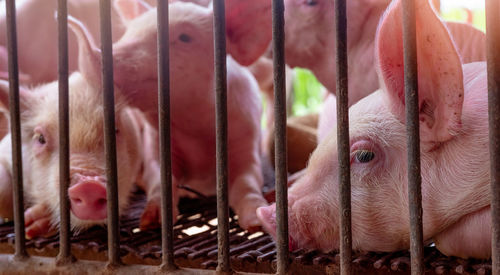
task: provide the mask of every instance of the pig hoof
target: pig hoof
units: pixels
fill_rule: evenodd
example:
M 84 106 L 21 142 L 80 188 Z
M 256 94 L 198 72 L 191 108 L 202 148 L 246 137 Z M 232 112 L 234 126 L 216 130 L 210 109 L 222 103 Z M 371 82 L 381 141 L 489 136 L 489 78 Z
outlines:
M 155 228 L 159 227 L 161 223 L 161 213 L 159 201 L 155 200 L 151 200 L 153 201 L 148 201 L 148 202 L 141 216 L 140 223 L 140 229 L 143 230 Z
M 249 207 L 238 213 L 237 213 L 239 217 L 238 221 L 240 226 L 244 229 L 245 229 L 251 233 L 253 233 L 261 230 L 262 225 L 256 214 L 256 209 L 259 207 Z
M 50 212 L 46 206 L 42 204 L 33 206 L 27 209 L 24 213 L 26 232 L 26 238 L 30 239 L 41 236 L 48 236 L 52 235 L 56 233 L 56 228 L 52 222 L 52 218 Z

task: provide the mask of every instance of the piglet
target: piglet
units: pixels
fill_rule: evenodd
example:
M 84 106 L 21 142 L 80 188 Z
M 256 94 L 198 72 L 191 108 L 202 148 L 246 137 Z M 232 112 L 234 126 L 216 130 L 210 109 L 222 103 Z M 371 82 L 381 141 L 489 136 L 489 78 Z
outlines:
M 416 26 L 421 146 L 423 223 L 424 241 L 434 240 L 438 249 L 446 255 L 464 257 L 487 258 L 491 256 L 491 242 L 488 135 L 486 66 L 484 62 L 462 65 L 459 54 L 449 32 L 426 0 L 418 0 L 416 4 Z M 407 152 L 404 105 L 403 55 L 402 32 L 402 9 L 401 0 L 397 0 L 390 5 L 378 28 L 375 44 L 376 68 L 383 88 L 361 100 L 349 109 L 350 127 L 352 202 L 352 224 L 353 248 L 357 250 L 382 251 L 392 251 L 409 248 L 409 222 L 407 172 Z M 326 251 L 339 248 L 339 228 L 337 138 L 335 129 L 318 147 L 313 154 L 304 176 L 289 189 L 289 223 L 291 244 L 293 248 L 316 248 Z M 258 209 L 257 213 L 268 232 L 275 236 L 275 205 Z
M 71 223 L 73 230 L 78 231 L 93 225 L 105 224 L 107 215 L 107 206 L 103 126 L 102 89 L 99 71 L 91 71 L 100 66 L 85 68 L 86 63 L 80 62 L 80 71 L 86 73 L 75 72 L 69 77 L 70 143 L 70 185 L 68 191 L 71 207 Z M 25 196 L 28 207 L 24 214 L 25 218 L 26 234 L 28 238 L 51 234 L 57 227 L 59 220 L 59 151 L 58 110 L 53 107 L 58 105 L 58 82 L 53 82 L 28 89 L 20 87 L 20 98 Z M 145 148 L 157 148 L 156 130 L 150 126 L 142 113 L 128 106 L 126 97 L 116 89 L 116 131 L 118 179 L 119 213 L 127 206 L 128 200 L 135 182 L 149 194 L 159 185 L 159 179 L 149 177 L 157 164 L 157 158 L 150 158 L 146 164 L 143 154 Z M 9 218 L 12 216 L 11 193 L 12 187 L 10 182 L 11 170 L 11 156 L 3 154 L 0 159 L 0 174 L 3 178 L 0 182 L 0 200 L 2 204 L 1 216 Z M 8 108 L 8 83 L 0 80 L 0 101 L 4 108 Z M 5 152 L 10 151 L 10 134 L 0 142 L 0 151 Z M 82 26 L 70 19 L 73 29 L 81 30 Z
M 55 16 L 57 9 L 58 0 L 17 0 L 16 5 L 19 70 L 28 78 L 19 79 L 26 85 L 36 85 L 51 82 L 57 79 L 58 43 L 58 26 Z M 79 19 L 86 24 L 93 37 L 100 41 L 99 28 L 99 0 L 67 0 L 68 13 Z M 69 66 L 70 72 L 75 71 L 78 66 L 77 58 L 78 52 L 78 46 L 75 36 L 70 32 L 68 36 Z M 2 4 L 0 11 L 0 45 L 7 46 L 6 27 L 6 17 L 5 4 Z M 112 11 L 113 33 L 114 41 L 123 34 L 124 26 L 121 19 L 113 8 Z M 2 58 L 0 68 L 7 67 Z M 142 0 L 116 0 L 119 1 L 137 1 L 142 3 Z
M 191 3 L 178 2 L 169 4 L 171 104 L 171 127 L 174 206 L 182 195 L 193 195 L 176 186 L 188 186 L 205 195 L 215 195 L 215 116 L 213 27 L 213 10 Z M 254 228 L 260 226 L 255 211 L 258 207 L 268 205 L 261 193 L 261 187 L 263 183 L 259 145 L 260 141 L 260 121 L 261 107 L 257 84 L 251 73 L 228 56 L 227 61 L 228 140 L 229 182 L 229 204 L 239 216 L 239 224 L 244 228 Z M 113 45 L 116 84 L 129 99 L 132 105 L 143 110 L 148 118 L 156 127 L 158 119 L 157 98 L 157 67 L 151 64 L 157 64 L 157 17 L 156 8 L 138 15 L 127 24 L 127 29 L 123 37 Z M 80 60 L 88 63 L 89 67 L 98 66 L 98 52 L 81 29 L 79 37 L 83 41 L 81 51 L 87 57 Z M 143 220 L 143 228 L 160 222 L 159 211 L 159 204 L 150 203 L 146 209 L 144 217 L 148 217 L 149 221 Z M 248 45 L 234 42 L 228 48 L 228 52 L 240 51 Z M 121 12 L 130 14 L 137 9 L 129 5 L 121 5 Z M 228 28 L 237 20 L 228 20 Z

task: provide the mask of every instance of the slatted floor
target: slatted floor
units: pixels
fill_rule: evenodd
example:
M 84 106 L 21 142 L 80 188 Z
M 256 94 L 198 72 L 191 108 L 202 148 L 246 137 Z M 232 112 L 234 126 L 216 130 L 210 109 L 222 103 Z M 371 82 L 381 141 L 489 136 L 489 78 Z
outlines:
M 195 200 L 181 200 L 181 210 L 182 214 L 174 229 L 175 235 L 175 261 L 179 266 L 206 269 L 215 269 L 217 261 L 216 212 L 215 197 Z M 121 220 L 121 254 L 125 263 L 132 264 L 159 264 L 162 255 L 161 250 L 160 230 L 138 231 L 140 213 L 144 204 L 145 195 L 138 192 L 132 198 L 131 205 Z M 238 227 L 237 220 L 232 216 L 230 236 L 231 244 L 231 257 L 233 268 L 238 271 L 274 273 L 276 251 L 274 243 L 269 235 L 260 232 L 251 234 Z M 410 261 L 408 251 L 391 253 L 357 253 L 354 258 L 354 271 L 359 274 L 408 274 Z M 432 247 L 427 247 L 425 253 L 426 268 L 430 274 L 491 274 L 491 261 L 466 260 L 445 257 Z M 317 251 L 298 250 L 291 253 L 293 274 L 334 274 L 338 272 L 339 255 L 334 252 L 325 254 Z M 96 260 L 105 261 L 107 245 L 105 228 L 95 227 L 72 237 L 71 241 L 73 254 L 80 259 Z M 48 238 L 38 238 L 27 242 L 28 251 L 32 255 L 47 256 L 56 256 L 58 246 L 58 236 Z M 14 248 L 13 224 L 9 222 L 0 225 L 0 253 L 12 253 Z

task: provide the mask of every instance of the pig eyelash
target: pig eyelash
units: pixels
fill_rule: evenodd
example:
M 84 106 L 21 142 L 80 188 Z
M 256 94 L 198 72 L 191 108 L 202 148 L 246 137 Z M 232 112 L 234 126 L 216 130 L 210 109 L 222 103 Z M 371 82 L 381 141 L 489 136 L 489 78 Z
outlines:
M 376 156 L 374 152 L 369 150 L 358 150 L 354 152 L 354 159 L 356 163 L 368 163 L 372 161 Z

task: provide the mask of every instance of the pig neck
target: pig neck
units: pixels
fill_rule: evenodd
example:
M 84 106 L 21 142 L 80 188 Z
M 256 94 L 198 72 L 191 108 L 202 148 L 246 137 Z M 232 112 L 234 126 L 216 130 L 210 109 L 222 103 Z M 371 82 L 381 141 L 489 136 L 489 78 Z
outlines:
M 349 99 L 348 104 L 351 106 L 362 98 L 378 89 L 379 85 L 374 62 L 374 42 L 378 23 L 387 6 L 387 3 L 374 4 L 372 3 L 364 3 L 367 1 L 348 1 L 347 17 L 348 61 L 348 85 Z M 324 61 L 319 63 L 311 69 L 317 77 L 320 82 L 332 93 L 336 93 L 335 62 L 335 56 L 323 59 Z
M 483 81 L 482 84 L 473 85 L 476 89 L 467 89 L 464 95 L 464 101 L 462 119 L 462 131 L 451 140 L 443 144 L 437 149 L 428 153 L 422 152 L 427 155 L 427 159 L 422 159 L 422 171 L 426 169 L 431 172 L 423 180 L 422 188 L 424 211 L 424 222 L 441 230 L 454 223 L 461 217 L 478 210 L 490 204 L 489 190 L 490 170 L 488 148 L 488 132 L 486 78 L 484 74 L 484 78 L 476 83 Z M 469 65 L 464 65 L 464 72 L 468 70 Z M 472 63 L 473 66 L 480 63 Z

